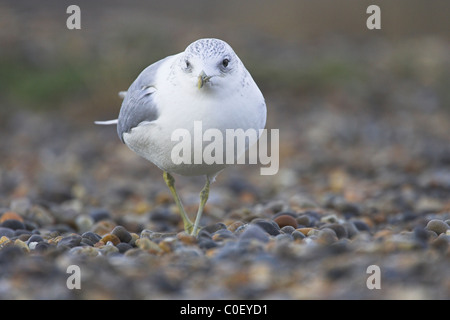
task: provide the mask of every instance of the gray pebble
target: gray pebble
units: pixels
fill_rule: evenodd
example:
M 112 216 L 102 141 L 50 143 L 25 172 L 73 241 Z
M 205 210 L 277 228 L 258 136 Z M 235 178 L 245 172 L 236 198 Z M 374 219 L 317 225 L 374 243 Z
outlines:
M 92 219 L 96 222 L 103 220 L 108 220 L 112 218 L 110 212 L 105 209 L 93 209 L 89 214 Z
M 206 238 L 199 238 L 198 244 L 199 248 L 204 249 L 210 249 L 218 246 L 217 243 L 210 239 Z
M 420 227 L 415 227 L 413 230 L 413 234 L 415 238 L 416 239 L 420 241 L 418 242 L 422 242 L 426 243 L 430 236 L 429 231 L 424 228 Z
M 118 248 L 118 249 L 120 253 L 124 253 L 129 250 L 133 248 L 130 244 L 123 242 L 120 243 L 115 246 Z
M 78 246 L 80 243 L 82 239 L 83 238 L 79 235 L 75 235 L 77 234 L 73 235 L 67 236 L 61 239 L 58 243 L 58 247 L 65 246 L 72 248 Z
M 1 226 L 5 228 L 8 228 L 14 230 L 22 229 L 26 229 L 25 225 L 20 221 L 12 219 L 10 219 L 4 221 Z
M 289 234 L 280 234 L 276 236 L 275 235 L 275 240 L 278 241 L 292 241 L 293 239 L 293 237 Z
M 132 239 L 132 237 L 130 233 L 122 226 L 117 226 L 112 230 L 112 234 L 116 235 L 120 240 L 122 242 L 127 243 L 131 241 Z
M 443 253 L 447 252 L 447 250 L 449 246 L 450 240 L 450 236 L 449 236 L 445 234 L 440 234 L 437 238 L 432 241 L 431 246 L 436 249 Z
M 449 230 L 449 225 L 443 221 L 438 219 L 431 219 L 427 224 L 425 228 L 428 230 L 430 230 L 436 232 L 438 235 L 442 233 L 445 233 L 448 228 Z
M 317 241 L 325 245 L 331 244 L 337 241 L 338 239 L 336 234 L 333 229 L 328 228 L 324 228 L 320 230 L 319 229 Z
M 302 232 L 296 230 L 292 232 L 291 235 L 292 236 L 294 240 L 303 239 L 306 237 Z
M 249 224 L 251 225 L 247 225 L 247 226 L 240 236 L 240 240 L 251 240 L 253 239 L 262 242 L 268 242 L 269 240 L 269 236 L 268 236 L 266 231 L 256 224 Z
M 296 218 L 298 224 L 306 227 L 310 227 L 311 223 L 311 220 L 309 216 L 305 214 L 303 214 Z
M 30 243 L 35 242 L 41 242 L 45 240 L 39 235 L 32 235 L 32 236 L 28 238 L 27 243 L 27 245 L 30 245 Z
M 353 220 L 352 222 L 356 228 L 360 231 L 370 231 L 370 227 L 364 222 L 360 220 Z
M 217 224 L 208 225 L 201 229 L 208 232 L 211 234 L 215 233 L 216 231 L 224 229 L 227 229 L 226 225 L 223 223 L 215 223 Z
M 346 231 L 345 227 L 337 223 L 333 223 L 331 224 L 327 224 L 322 227 L 323 228 L 329 228 L 333 230 L 338 238 L 338 239 L 347 238 L 348 236 L 347 229 Z
M 197 237 L 199 239 L 203 238 L 207 239 L 211 239 L 211 234 L 207 231 L 203 229 L 201 229 L 198 234 Z
M 232 232 L 227 229 L 221 229 L 217 231 L 213 234 L 215 240 L 233 239 L 237 237 L 232 233 Z
M 85 238 L 94 244 L 101 240 L 101 236 L 98 235 L 93 232 L 89 231 L 88 231 L 82 234 L 83 241 Z
M 291 226 L 283 226 L 285 227 L 281 228 L 281 231 L 285 234 L 290 234 L 295 231 L 295 228 Z
M 80 245 L 83 246 L 93 246 L 96 244 L 90 240 L 86 238 L 82 238 L 81 242 L 80 240 Z
M 35 245 L 34 250 L 34 251 L 39 252 L 43 252 L 48 250 L 50 248 L 55 246 L 45 242 L 39 242 Z
M 12 238 L 14 235 L 14 231 L 12 229 L 3 227 L 0 227 L 0 237 L 5 236 L 9 238 Z
M 347 233 L 347 237 L 350 239 L 354 237 L 359 231 L 356 227 L 352 221 L 347 221 L 342 224 L 346 230 Z
M 18 236 L 25 235 L 31 236 L 32 234 L 32 232 L 28 230 L 24 229 L 18 229 L 14 231 L 14 236 Z M 27 237 L 26 239 L 28 239 Z
M 257 218 L 253 220 L 252 219 L 251 224 L 256 225 L 263 229 L 265 231 L 270 235 L 276 236 L 276 235 L 280 234 L 280 228 L 277 223 L 271 220 L 266 220 L 258 218 Z

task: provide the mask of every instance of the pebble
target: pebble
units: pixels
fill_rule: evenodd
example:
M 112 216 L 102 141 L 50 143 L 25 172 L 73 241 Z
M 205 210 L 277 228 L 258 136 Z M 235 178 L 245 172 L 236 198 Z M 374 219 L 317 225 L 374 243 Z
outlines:
M 58 247 L 62 246 L 66 246 L 70 248 L 71 248 L 75 247 L 79 245 L 82 239 L 82 237 L 81 236 L 77 234 L 73 234 L 73 235 L 66 236 L 61 238 L 57 244 Z
M 120 243 L 121 242 L 119 238 L 116 235 L 112 234 L 105 234 L 100 241 L 106 244 L 109 242 L 110 242 L 114 245 L 116 245 Z
M 313 228 L 299 228 L 295 230 L 300 232 L 306 236 L 307 236 L 310 231 L 315 229 Z
M 3 227 L 0 227 L 0 237 L 4 236 L 8 238 L 12 238 L 14 235 L 14 231 L 12 229 Z
M 103 220 L 96 222 L 92 227 L 90 231 L 91 231 L 101 236 L 103 236 L 109 233 L 116 227 L 116 223 L 114 221 L 110 220 Z
M 276 217 L 272 220 L 281 228 L 282 228 L 286 226 L 290 226 L 294 228 L 294 229 L 298 227 L 298 224 L 296 219 L 292 216 L 287 214 L 283 214 Z
M 259 224 L 249 224 L 245 229 L 240 235 L 240 237 L 239 237 L 241 241 L 246 240 L 256 240 L 262 242 L 267 242 L 269 241 L 269 237 L 266 231 L 262 228 L 261 228 Z
M 212 240 L 217 241 L 223 241 L 229 239 L 235 239 L 237 238 L 235 234 L 234 236 L 234 233 L 227 229 L 223 229 L 216 231 L 212 236 Z
M 295 228 L 289 225 L 287 226 L 285 226 L 281 228 L 281 232 L 286 234 L 290 234 L 295 231 Z
M 36 243 L 44 241 L 44 239 L 39 235 L 33 235 L 29 237 L 27 241 L 27 245 L 30 245 L 30 243 Z
M 199 238 L 198 244 L 199 248 L 206 250 L 214 248 L 218 246 L 218 244 L 214 241 L 212 239 L 202 238 L 200 240 Z
M 227 226 L 223 223 L 217 223 L 215 224 L 214 224 L 206 226 L 203 228 L 201 229 L 203 230 L 211 234 L 212 234 L 219 230 L 223 229 L 227 229 Z
M 16 220 L 22 222 L 24 222 L 24 219 L 18 214 L 12 211 L 8 211 L 4 213 L 3 213 L 0 218 L 0 223 L 2 223 L 7 220 Z
M 183 232 L 179 232 L 176 236 L 178 240 L 179 240 L 183 243 L 189 245 L 193 245 L 197 243 L 197 239 L 195 236 L 185 233 L 187 232 L 181 231 Z
M 310 227 L 311 225 L 311 220 L 309 216 L 305 214 L 301 214 L 303 215 L 300 215 L 296 218 L 298 226 L 299 225 L 305 227 Z
M 348 234 L 346 228 L 342 225 L 337 223 L 334 223 L 330 224 L 325 224 L 325 225 L 321 227 L 321 229 L 326 228 L 332 229 L 335 233 L 338 238 L 338 239 L 347 238 L 348 236 Z
M 93 219 L 94 223 L 96 223 L 103 220 L 110 220 L 112 219 L 111 215 L 109 211 L 104 209 L 93 209 L 89 212 L 89 216 Z
M 351 239 L 360 232 L 357 227 L 356 227 L 352 221 L 347 221 L 342 224 L 345 229 L 347 233 L 347 237 L 350 239 Z
M 14 230 L 18 230 L 19 229 L 24 230 L 25 228 L 25 227 L 24 223 L 18 220 L 14 219 L 7 219 L 9 220 L 4 220 L 1 224 L 2 227 L 7 228 Z
M 3 235 L 0 239 L 0 248 L 3 248 L 12 244 L 12 242 L 8 237 L 4 236 Z
M 99 255 L 100 253 L 100 252 L 97 248 L 89 247 L 74 247 L 69 250 L 68 253 L 72 255 L 80 255 L 84 256 L 95 257 Z
M 245 225 L 247 223 L 245 223 L 241 221 L 235 221 L 233 222 L 229 225 L 228 225 L 227 229 L 232 232 L 234 232 L 239 228 Z
M 27 244 L 23 241 L 19 239 L 16 239 L 14 242 L 14 246 L 21 248 L 24 252 L 29 252 L 30 250 Z
M 46 226 L 53 225 L 55 222 L 55 218 L 49 210 L 39 205 L 33 205 L 27 212 L 25 216 L 28 219 L 33 221 L 39 226 Z
M 279 234 L 280 234 L 280 228 L 278 225 L 278 224 L 271 220 L 266 220 L 259 218 L 257 218 L 253 220 L 252 219 L 251 224 L 256 225 L 263 229 L 265 231 L 270 235 L 275 236 Z
M 295 230 L 291 233 L 291 237 L 292 236 L 294 240 L 301 240 L 305 238 L 306 236 L 301 232 L 297 230 Z
M 158 244 L 152 241 L 148 238 L 143 238 L 141 237 L 140 239 L 136 240 L 136 246 L 141 249 L 150 252 L 148 253 L 157 254 L 162 253 L 162 249 L 158 246 Z
M 132 240 L 132 237 L 130 233 L 122 226 L 117 226 L 112 230 L 111 234 L 117 236 L 121 243 L 122 242 L 128 243 L 129 242 Z
M 113 245 L 107 244 L 103 246 L 99 248 L 98 247 L 98 252 L 103 255 L 107 256 L 112 255 L 118 253 L 119 253 L 119 249 L 115 246 Z M 90 250 L 94 249 L 90 247 L 86 247 L 89 248 L 84 250 Z
M 324 229 L 320 229 L 317 235 L 318 236 L 317 241 L 319 243 L 323 245 L 329 245 L 335 243 L 338 239 L 337 235 L 336 235 L 335 231 L 329 228 L 322 228 Z
M 360 231 L 370 231 L 370 228 L 368 224 L 361 220 L 352 220 L 353 225 Z
M 278 241 L 287 241 L 289 242 L 293 240 L 293 237 L 289 234 L 277 234 L 279 235 L 275 236 L 275 240 Z
M 129 250 L 133 248 L 133 246 L 127 243 L 123 242 L 120 243 L 116 245 L 117 249 L 118 247 L 119 253 L 124 253 Z
M 450 236 L 443 233 L 441 233 L 438 237 L 431 242 L 431 246 L 439 251 L 443 253 L 447 252 L 448 247 L 449 249 L 450 240 Z
M 44 252 L 48 250 L 48 249 L 53 246 L 49 243 L 45 242 L 39 242 L 34 245 L 34 249 L 33 250 L 37 252 Z M 31 247 L 30 248 L 31 250 Z
M 438 235 L 442 233 L 446 233 L 446 231 L 450 228 L 448 224 L 441 220 L 435 219 L 431 219 L 427 224 L 425 228 L 428 230 L 430 230 L 436 232 Z
M 78 232 L 83 233 L 90 230 L 92 227 L 94 223 L 94 222 L 93 218 L 87 215 L 82 214 L 82 215 L 77 216 L 75 220 L 75 224 L 77 227 Z
M 84 240 L 88 240 L 94 244 L 101 240 L 102 238 L 102 237 L 95 233 L 90 231 L 87 231 L 81 235 L 83 239 Z

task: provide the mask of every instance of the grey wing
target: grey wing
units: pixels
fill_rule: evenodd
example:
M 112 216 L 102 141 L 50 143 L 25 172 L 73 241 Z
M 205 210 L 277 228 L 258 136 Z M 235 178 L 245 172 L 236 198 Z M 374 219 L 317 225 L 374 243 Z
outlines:
M 160 66 L 169 56 L 151 65 L 142 71 L 138 77 L 132 84 L 126 93 L 120 111 L 118 119 L 117 130 L 120 139 L 124 143 L 123 134 L 130 131 L 133 128 L 144 122 L 150 122 L 155 120 L 158 118 L 159 114 L 158 108 L 154 101 L 155 83 L 156 74 Z

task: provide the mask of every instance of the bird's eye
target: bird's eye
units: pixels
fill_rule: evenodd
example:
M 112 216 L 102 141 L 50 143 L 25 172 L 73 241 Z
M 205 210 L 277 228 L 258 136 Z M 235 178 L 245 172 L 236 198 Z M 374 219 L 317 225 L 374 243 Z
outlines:
M 225 59 L 222 61 L 222 65 L 225 69 L 227 67 L 229 63 L 229 59 Z
M 191 63 L 187 60 L 185 60 L 185 68 L 186 70 L 190 70 L 191 68 Z

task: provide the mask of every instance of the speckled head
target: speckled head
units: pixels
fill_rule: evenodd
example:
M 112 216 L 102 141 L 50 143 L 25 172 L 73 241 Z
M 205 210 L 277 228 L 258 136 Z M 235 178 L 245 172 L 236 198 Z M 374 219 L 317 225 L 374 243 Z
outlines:
M 229 45 L 224 41 L 219 39 L 211 38 L 207 38 L 203 39 L 200 39 L 192 43 L 186 48 L 185 52 L 186 54 L 196 56 L 202 59 L 209 58 L 221 57 L 227 54 L 234 54 L 234 52 L 230 45 Z

